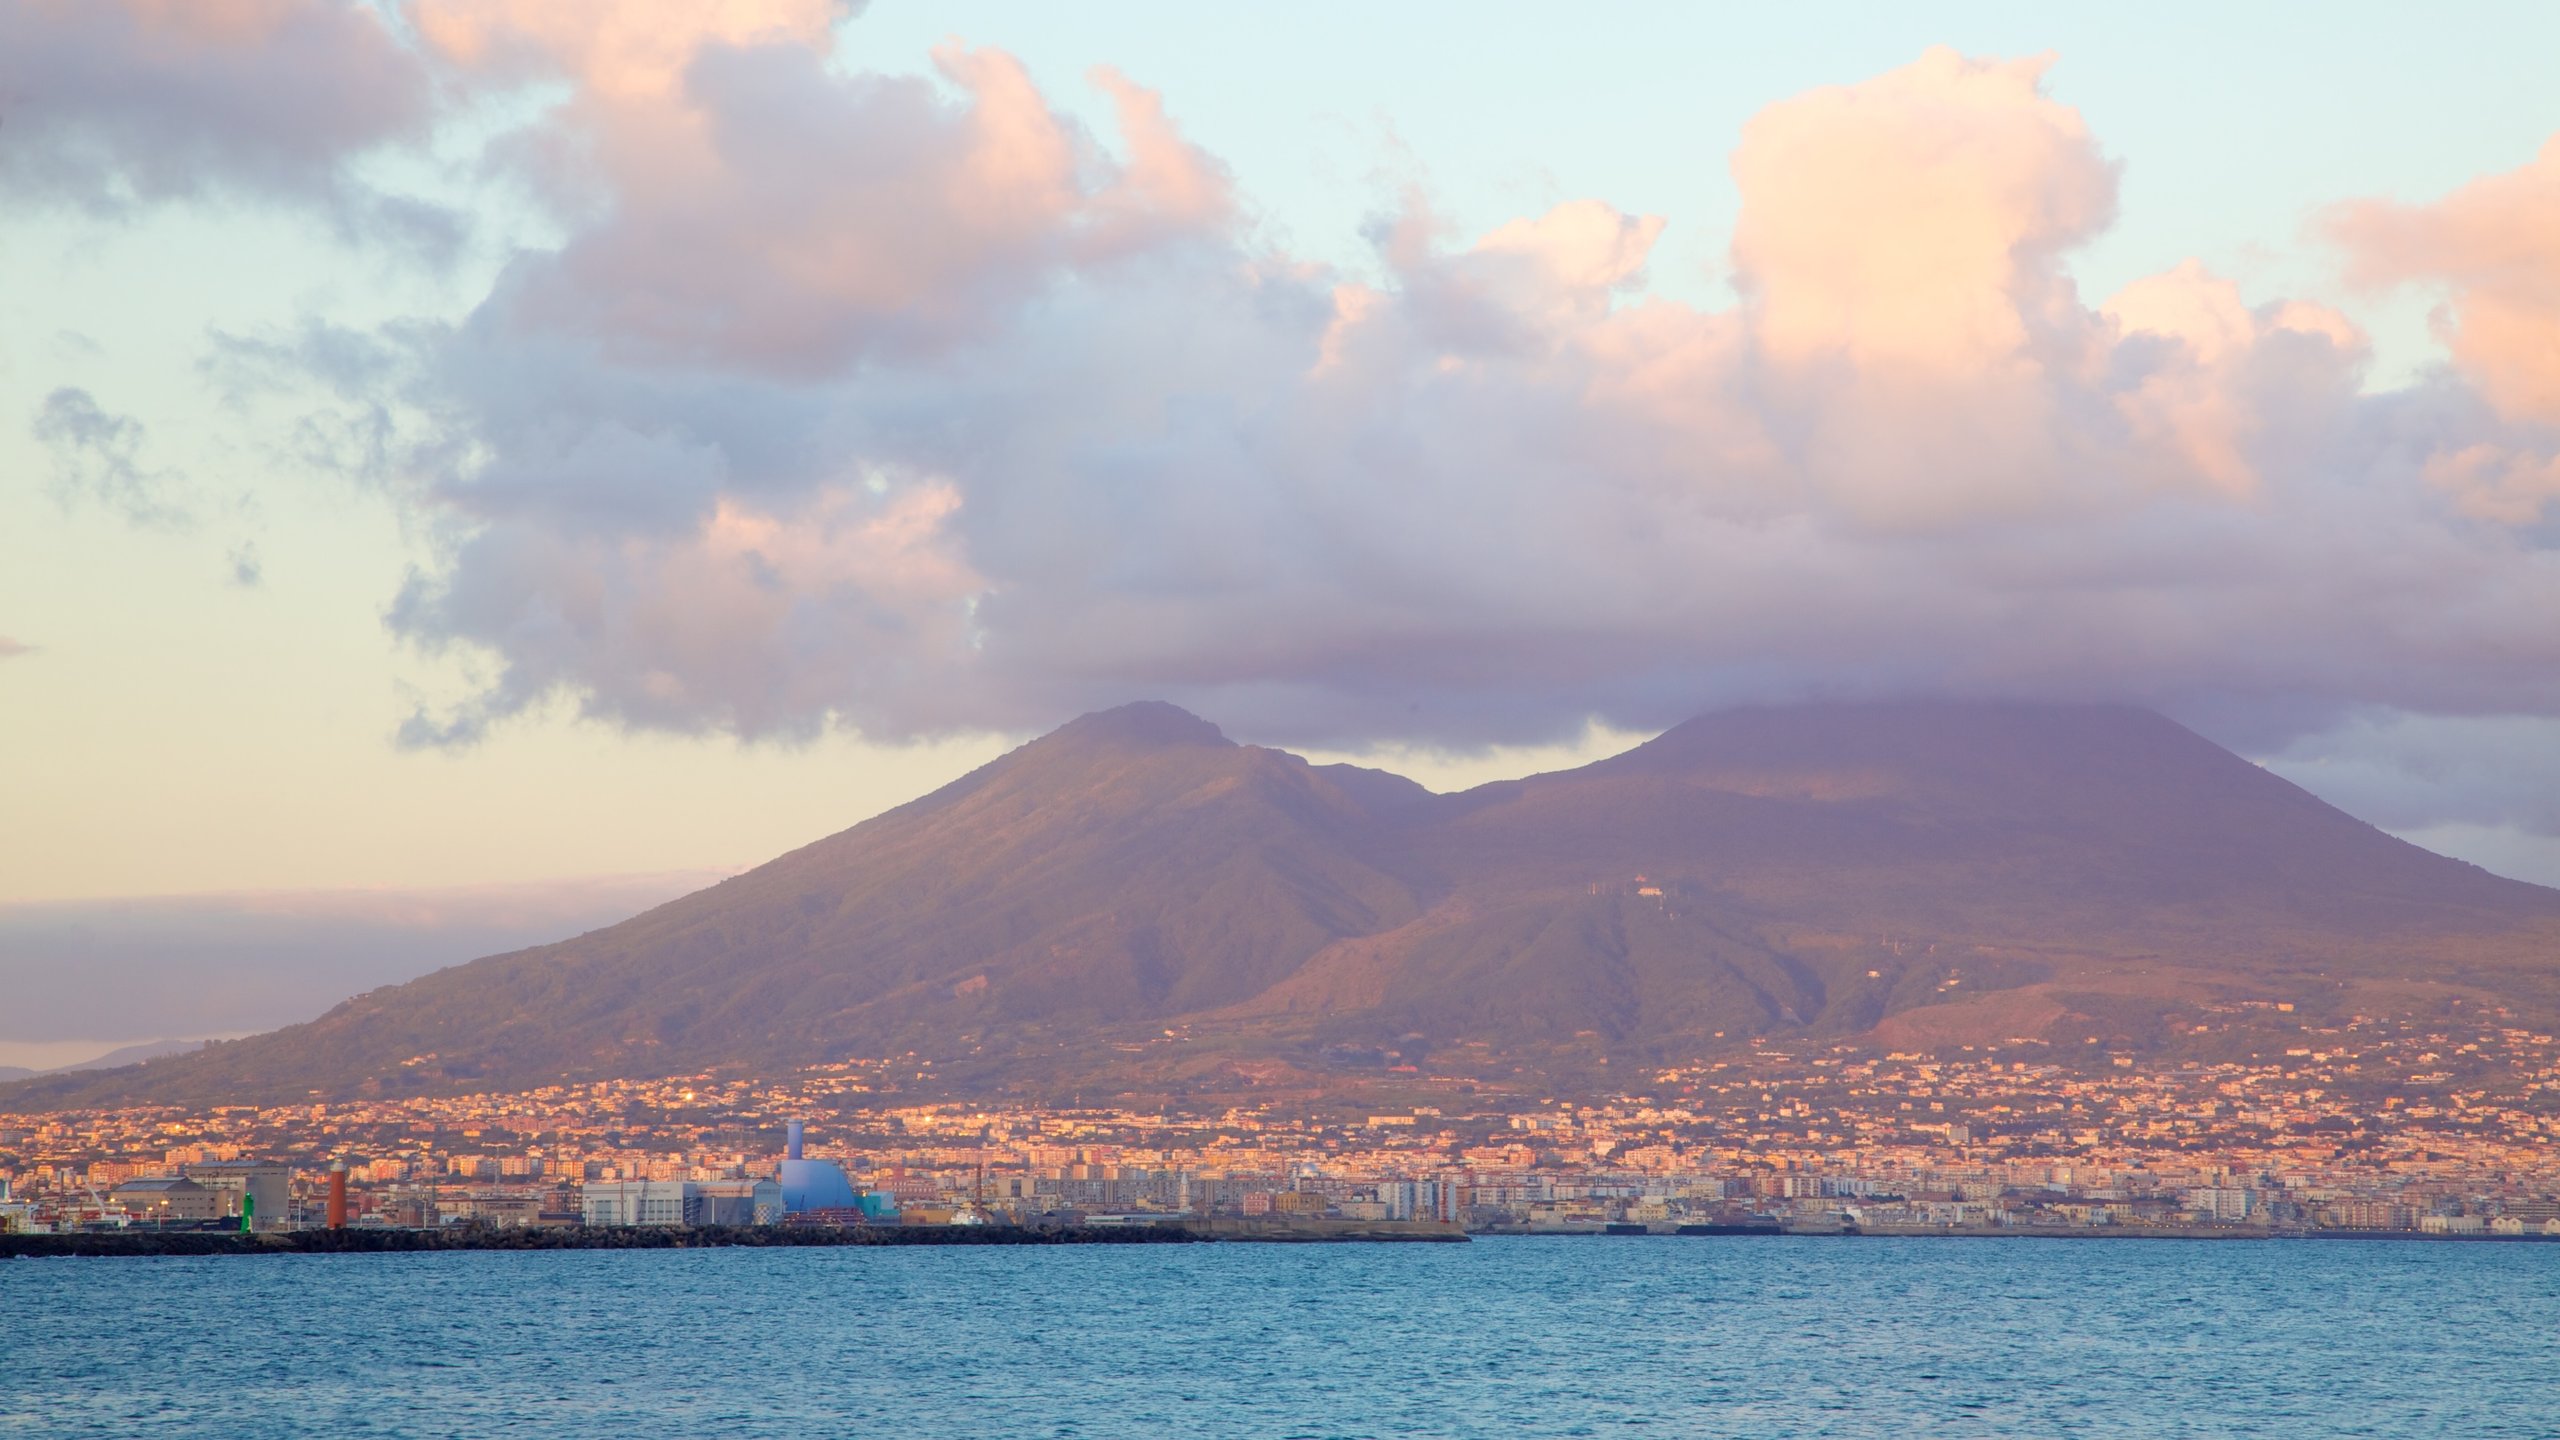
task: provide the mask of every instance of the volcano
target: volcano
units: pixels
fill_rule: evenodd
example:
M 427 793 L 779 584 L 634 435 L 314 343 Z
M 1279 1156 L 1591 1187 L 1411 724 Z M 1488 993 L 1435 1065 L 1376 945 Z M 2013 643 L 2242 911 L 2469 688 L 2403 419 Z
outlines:
M 2560 896 L 2397 841 L 2154 712 L 2115 706 L 1965 703 L 1827 704 L 1724 710 L 1586 767 L 1440 795 L 1399 777 L 1232 742 L 1210 723 L 1160 702 L 1087 715 L 916 801 L 615 926 L 354 997 L 315 1021 L 130 1070 L 28 1080 L 0 1093 L 10 1109 L 164 1099 L 246 1101 L 516 1088 L 581 1079 L 734 1071 L 764 1075 L 854 1057 L 911 1056 L 949 1086 L 991 1094 L 1211 1090 L 1272 1068 L 1590 1077 L 1757 1044 L 2017 1048 L 2067 1059 L 2257 1042 L 2228 1016 L 2292 1028 L 2468 1007 L 2547 1023 L 2560 1012 Z

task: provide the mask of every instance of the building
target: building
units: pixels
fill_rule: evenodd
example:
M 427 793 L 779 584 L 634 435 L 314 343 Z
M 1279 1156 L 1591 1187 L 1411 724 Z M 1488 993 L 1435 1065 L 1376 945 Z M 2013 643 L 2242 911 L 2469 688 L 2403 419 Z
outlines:
M 10 1181 L 0 1177 L 0 1234 L 31 1232 L 34 1224 L 30 1205 L 14 1198 Z
M 582 1193 L 582 1221 L 589 1226 L 685 1225 L 686 1182 L 672 1181 L 621 1181 L 588 1184 Z
M 816 1211 L 847 1211 L 860 1205 L 854 1185 L 835 1161 L 805 1157 L 803 1123 L 795 1118 L 787 1123 L 786 1154 L 777 1173 L 784 1211 L 794 1214 Z
M 133 1179 L 118 1185 L 106 1198 L 134 1220 L 151 1223 L 196 1222 L 220 1219 L 231 1212 L 232 1197 L 182 1176 Z
M 2185 1204 L 2204 1219 L 2219 1222 L 2237 1222 L 2247 1219 L 2257 1207 L 2255 1192 L 2243 1188 L 2221 1187 L 2194 1188 L 2186 1192 Z
M 774 1180 L 737 1180 L 694 1183 L 687 1188 L 694 1192 L 695 1203 L 688 1212 L 691 1224 L 726 1226 L 777 1225 L 785 1214 L 782 1186 Z
M 246 1161 L 219 1161 L 190 1165 L 185 1173 L 189 1179 L 224 1196 L 224 1216 L 241 1215 L 245 1203 L 255 1230 L 287 1229 L 291 1218 L 291 1170 L 285 1165 Z
M 734 1226 L 778 1223 L 784 1213 L 783 1189 L 777 1182 L 766 1180 L 717 1182 L 651 1181 L 600 1182 L 585 1187 L 582 1198 L 582 1220 L 588 1226 Z
M 1448 1221 L 1456 1219 L 1459 1206 L 1457 1184 L 1444 1178 L 1425 1180 L 1396 1180 L 1381 1182 L 1376 1188 L 1377 1199 L 1385 1206 L 1381 1218 L 1392 1220 L 1426 1219 Z
M 505 1192 L 479 1192 L 471 1195 L 460 1212 L 472 1223 L 492 1228 L 528 1228 L 541 1224 L 540 1198 L 532 1194 Z

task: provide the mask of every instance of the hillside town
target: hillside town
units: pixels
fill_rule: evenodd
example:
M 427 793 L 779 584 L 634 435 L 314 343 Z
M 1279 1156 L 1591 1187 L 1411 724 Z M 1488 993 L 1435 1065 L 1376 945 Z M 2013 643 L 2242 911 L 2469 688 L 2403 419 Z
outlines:
M 911 1060 L 847 1061 L 766 1085 L 706 1075 L 564 1086 L 516 1094 L 233 1108 L 0 1116 L 0 1226 L 23 1231 L 179 1225 L 281 1228 L 322 1223 L 332 1169 L 342 1167 L 346 1224 L 395 1227 L 764 1222 L 930 1225 L 987 1221 L 1141 1224 L 1208 1216 L 1442 1221 L 1474 1232 L 1757 1228 L 1867 1232 L 2369 1233 L 2560 1237 L 2560 1045 L 2526 1029 L 2377 1023 L 2262 1063 L 2067 1066 L 2033 1051 L 1885 1055 L 1774 1049 L 1652 1073 L 1641 1092 L 1574 1103 L 1452 1077 L 1421 1076 L 1202 1107 L 992 1108 L 933 1095 L 929 1068 Z M 807 1120 L 810 1155 L 841 1165 L 860 1201 L 811 1217 L 756 1199 L 777 1173 L 786 1125 Z

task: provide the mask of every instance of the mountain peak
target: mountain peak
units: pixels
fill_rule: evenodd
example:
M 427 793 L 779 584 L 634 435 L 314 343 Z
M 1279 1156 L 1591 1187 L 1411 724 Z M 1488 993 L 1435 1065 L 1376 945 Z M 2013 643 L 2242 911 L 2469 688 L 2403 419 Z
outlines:
M 1158 749 L 1197 746 L 1230 748 L 1234 745 L 1217 726 L 1169 702 L 1147 700 L 1089 713 L 1054 730 L 1038 744 L 1102 745 L 1126 749 Z

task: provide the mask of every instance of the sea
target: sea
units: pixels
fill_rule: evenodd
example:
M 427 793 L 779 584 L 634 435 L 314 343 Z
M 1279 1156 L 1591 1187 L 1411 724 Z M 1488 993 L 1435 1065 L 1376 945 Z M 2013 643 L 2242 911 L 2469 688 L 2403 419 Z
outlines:
M 0 1261 L 0 1436 L 85 1437 L 1100 1437 L 1631 1436 L 1790 1437 L 2560 1437 L 2560 1244 L 1701 1237 L 1510 1237 L 1469 1243 L 756 1249 Z

